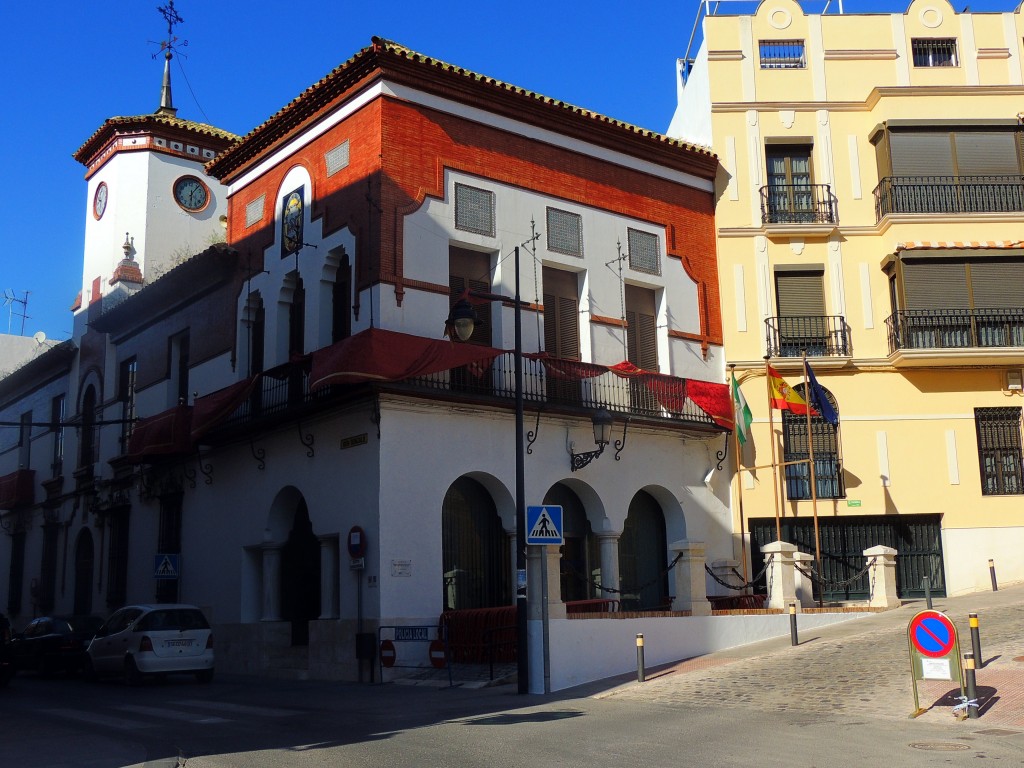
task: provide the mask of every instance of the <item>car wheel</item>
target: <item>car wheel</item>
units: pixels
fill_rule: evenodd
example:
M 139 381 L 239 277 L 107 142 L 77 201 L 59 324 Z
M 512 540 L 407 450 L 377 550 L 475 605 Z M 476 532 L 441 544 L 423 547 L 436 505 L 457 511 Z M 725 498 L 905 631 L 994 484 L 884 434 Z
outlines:
M 124 680 L 127 686 L 137 686 L 142 683 L 143 677 L 138 668 L 134 660 L 131 656 L 126 656 L 124 664 Z
M 214 669 L 207 669 L 195 673 L 195 676 L 198 682 L 205 684 L 212 682 L 214 675 Z

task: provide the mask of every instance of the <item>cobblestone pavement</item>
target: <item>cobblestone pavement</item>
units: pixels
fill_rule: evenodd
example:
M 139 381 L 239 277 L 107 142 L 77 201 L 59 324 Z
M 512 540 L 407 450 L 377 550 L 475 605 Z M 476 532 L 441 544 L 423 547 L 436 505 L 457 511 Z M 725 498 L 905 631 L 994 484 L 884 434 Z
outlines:
M 631 682 L 602 692 L 596 696 L 640 700 L 675 706 L 717 706 L 780 711 L 811 712 L 905 720 L 915 710 L 907 631 L 913 615 L 926 608 L 924 600 L 908 603 L 898 609 L 872 614 L 836 625 L 799 632 L 799 644 L 793 647 L 789 636 L 711 654 L 646 672 L 646 683 Z M 983 664 L 976 671 L 980 717 L 970 723 L 978 727 L 1024 728 L 1024 584 L 998 590 L 933 600 L 933 608 L 947 614 L 957 627 L 961 653 L 972 651 L 968 613 L 978 613 Z M 960 692 L 957 682 L 922 681 L 918 682 L 919 705 L 926 710 L 917 720 L 937 723 L 954 720 L 952 708 Z

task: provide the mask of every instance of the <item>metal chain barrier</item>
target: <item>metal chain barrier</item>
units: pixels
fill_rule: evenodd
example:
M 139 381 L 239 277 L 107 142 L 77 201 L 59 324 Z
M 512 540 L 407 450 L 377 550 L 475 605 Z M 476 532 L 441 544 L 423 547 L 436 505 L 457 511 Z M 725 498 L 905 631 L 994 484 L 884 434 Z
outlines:
M 580 573 L 575 568 L 570 568 L 567 572 L 576 577 L 580 580 L 588 585 L 593 587 L 600 593 L 639 595 L 644 589 L 657 583 L 667 575 L 684 556 L 680 553 L 656 576 L 647 582 L 636 587 L 618 589 L 605 586 Z
M 799 565 L 795 565 L 796 570 L 814 583 L 817 583 L 823 592 L 827 588 L 832 590 L 848 586 L 865 575 L 875 563 L 876 558 L 871 558 L 866 564 L 863 569 L 850 578 L 841 581 L 831 582 L 826 581 L 820 578 L 813 568 L 807 569 Z
M 754 587 L 756 583 L 766 572 L 770 566 L 775 554 L 771 554 L 767 559 L 764 566 L 761 571 L 750 580 L 738 585 L 728 583 L 722 579 L 712 571 L 710 567 L 705 563 L 704 567 L 706 571 L 712 578 L 715 581 L 722 586 L 734 590 L 739 591 Z M 742 579 L 742 577 L 733 567 L 732 571 L 738 578 Z

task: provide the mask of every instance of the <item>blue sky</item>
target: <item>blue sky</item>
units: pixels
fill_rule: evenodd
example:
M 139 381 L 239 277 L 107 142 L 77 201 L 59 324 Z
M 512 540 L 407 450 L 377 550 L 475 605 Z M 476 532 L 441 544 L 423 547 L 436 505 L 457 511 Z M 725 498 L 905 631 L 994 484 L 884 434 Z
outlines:
M 665 131 L 675 106 L 675 60 L 684 54 L 699 5 L 661 0 L 572 2 L 524 0 L 506 6 L 464 2 L 392 0 L 388 3 L 315 2 L 287 4 L 262 0 L 175 0 L 175 8 L 185 21 L 175 33 L 188 44 L 172 64 L 174 99 L 180 117 L 208 123 L 244 135 L 368 43 L 377 34 L 427 55 L 653 130 Z M 0 294 L 21 298 L 29 291 L 24 334 L 42 331 L 51 339 L 66 340 L 72 328 L 70 308 L 79 287 L 87 200 L 84 168 L 70 156 L 110 116 L 151 113 L 158 105 L 163 63 L 156 42 L 166 37 L 166 25 L 156 8 L 168 0 L 16 2 L 10 1 L 0 14 L 0 156 L 6 174 L 0 190 Z M 22 333 L 21 304 L 0 304 L 0 332 Z M 846 12 L 869 8 L 846 1 Z

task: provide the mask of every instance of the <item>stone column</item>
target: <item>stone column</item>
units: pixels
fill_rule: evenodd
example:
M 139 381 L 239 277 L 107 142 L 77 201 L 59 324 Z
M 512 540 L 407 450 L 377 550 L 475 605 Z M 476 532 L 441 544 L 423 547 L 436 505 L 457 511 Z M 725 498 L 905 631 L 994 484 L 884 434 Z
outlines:
M 671 609 L 679 611 L 690 611 L 692 616 L 705 616 L 711 614 L 711 606 L 707 599 L 706 575 L 704 566 L 706 561 L 704 542 L 682 540 L 672 543 L 670 550 L 682 556 L 675 564 L 675 594 Z
M 801 607 L 813 607 L 815 602 L 813 595 L 813 581 L 803 572 L 812 573 L 814 566 L 814 555 L 798 551 L 793 553 L 794 565 L 794 577 L 797 602 Z
M 878 545 L 864 551 L 864 556 L 872 563 L 869 569 L 870 596 L 869 607 L 895 608 L 900 606 L 901 602 L 897 596 L 896 583 L 896 565 L 895 561 L 897 550 L 889 547 Z
M 796 603 L 799 612 L 800 606 L 796 593 L 794 558 L 797 549 L 795 545 L 779 541 L 775 541 L 761 548 L 766 564 L 771 559 L 766 575 L 768 587 L 768 600 L 767 607 L 787 611 L 791 603 Z
M 561 596 L 560 562 L 561 558 L 559 545 L 546 545 L 542 547 L 545 552 L 544 558 L 547 571 L 547 587 L 548 615 L 549 619 L 566 619 L 566 608 Z
M 281 547 L 276 544 L 265 544 L 262 549 L 262 589 L 263 593 L 261 621 L 281 621 Z
M 618 600 L 620 584 L 619 573 L 619 552 L 618 545 L 621 532 L 603 532 L 597 534 L 600 552 L 600 583 L 603 588 L 600 597 Z
M 336 619 L 339 615 L 339 563 L 338 540 L 337 534 L 332 534 L 319 537 L 320 545 L 320 580 L 321 606 L 320 619 Z

